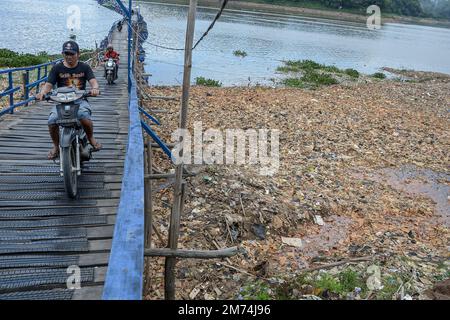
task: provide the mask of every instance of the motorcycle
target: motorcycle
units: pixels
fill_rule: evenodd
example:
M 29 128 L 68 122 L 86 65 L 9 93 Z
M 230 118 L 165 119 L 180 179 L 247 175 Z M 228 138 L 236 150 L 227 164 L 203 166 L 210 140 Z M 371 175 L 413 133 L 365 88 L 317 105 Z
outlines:
M 109 85 L 110 85 L 114 82 L 113 81 L 117 79 L 117 75 L 116 72 L 117 68 L 116 67 L 116 63 L 114 59 L 110 58 L 105 62 L 105 76 Z
M 55 123 L 59 126 L 60 156 L 60 175 L 64 177 L 64 184 L 66 192 L 70 198 L 76 198 L 78 191 L 78 178 L 82 173 L 82 162 L 89 161 L 92 157 L 92 148 L 89 144 L 86 134 L 81 124 L 77 118 L 80 100 L 91 96 L 90 92 L 77 90 L 72 87 L 61 87 L 46 95 L 44 98 L 47 101 L 51 100 L 57 103 L 56 107 L 58 119 Z

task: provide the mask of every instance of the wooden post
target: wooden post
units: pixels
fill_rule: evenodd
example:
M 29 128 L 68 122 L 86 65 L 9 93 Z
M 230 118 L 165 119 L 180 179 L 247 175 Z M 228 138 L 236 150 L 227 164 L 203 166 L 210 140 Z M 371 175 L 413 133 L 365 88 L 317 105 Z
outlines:
M 26 80 L 26 72 L 23 72 L 21 75 L 21 79 L 22 81 L 21 86 L 22 94 L 21 99 L 25 99 L 25 93 L 27 81 Z
M 190 0 L 185 45 L 185 56 L 183 82 L 183 90 L 180 116 L 179 129 L 187 129 L 187 116 L 190 84 L 192 60 L 192 50 L 194 34 L 196 9 L 197 5 L 197 0 Z M 183 182 L 182 178 L 183 170 L 183 164 L 178 164 L 175 171 L 176 178 L 174 188 L 174 201 L 170 220 L 169 239 L 168 245 L 170 249 L 175 250 L 177 249 L 179 234 L 181 210 L 182 206 L 181 202 L 182 196 L 182 186 Z M 175 300 L 175 273 L 176 257 L 167 257 L 165 263 L 165 298 L 168 300 Z
M 29 97 L 29 90 L 27 86 L 29 83 L 29 71 L 27 70 L 26 72 L 22 73 L 22 99 L 27 100 Z M 28 106 L 28 104 L 23 105 L 26 106 Z
M 135 57 L 134 62 L 135 73 L 135 78 L 137 81 L 138 84 L 139 82 L 139 78 L 138 74 L 140 70 L 139 69 L 139 31 L 139 24 L 137 19 L 135 27 L 134 47 L 134 53 Z
M 152 226 L 152 179 L 145 179 L 145 248 L 151 248 Z M 149 136 L 147 139 L 147 147 L 148 145 L 147 151 L 146 162 L 147 174 L 152 174 L 152 155 L 151 140 Z
M 41 67 L 39 67 L 37 73 L 37 81 L 40 80 L 41 80 Z M 40 89 L 40 84 L 36 85 L 36 96 L 39 93 Z
M 13 76 L 12 72 L 9 72 L 8 75 L 8 85 L 9 83 L 8 89 L 13 89 L 14 87 L 13 80 Z M 9 105 L 11 108 L 14 104 L 14 92 L 11 92 L 9 98 Z M 13 109 L 12 108 L 10 112 L 11 114 L 13 113 Z

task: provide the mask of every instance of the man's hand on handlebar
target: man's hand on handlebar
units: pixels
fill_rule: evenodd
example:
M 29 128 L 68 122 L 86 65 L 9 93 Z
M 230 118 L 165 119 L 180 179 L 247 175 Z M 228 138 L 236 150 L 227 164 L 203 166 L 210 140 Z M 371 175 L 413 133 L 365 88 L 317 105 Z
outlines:
M 90 95 L 94 97 L 100 95 L 100 90 L 97 88 L 92 88 L 89 93 L 90 93 Z
M 42 92 L 38 93 L 36 96 L 35 94 L 35 99 L 39 101 L 42 101 L 44 98 L 44 94 Z
M 45 93 L 46 92 L 39 92 L 36 96 L 35 94 L 35 99 L 39 101 L 43 101 L 45 99 L 49 100 L 48 99 L 49 92 Z

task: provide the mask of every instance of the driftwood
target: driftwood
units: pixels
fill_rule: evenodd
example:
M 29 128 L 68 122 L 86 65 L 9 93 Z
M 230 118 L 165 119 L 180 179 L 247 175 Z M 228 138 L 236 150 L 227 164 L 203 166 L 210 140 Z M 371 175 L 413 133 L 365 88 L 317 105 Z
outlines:
M 238 247 L 233 247 L 219 250 L 187 250 L 181 249 L 159 248 L 145 249 L 144 254 L 146 256 L 157 256 L 182 258 L 205 259 L 210 259 L 219 258 L 230 257 L 238 253 Z

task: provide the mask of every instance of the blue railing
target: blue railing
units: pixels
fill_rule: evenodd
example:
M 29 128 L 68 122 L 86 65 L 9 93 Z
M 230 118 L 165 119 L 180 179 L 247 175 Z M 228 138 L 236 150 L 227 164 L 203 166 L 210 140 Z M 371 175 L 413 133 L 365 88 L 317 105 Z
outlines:
M 112 245 L 102 298 L 106 300 L 141 300 L 143 287 L 144 253 L 144 150 L 142 130 L 141 126 L 136 83 L 132 70 L 133 64 L 131 52 L 131 43 L 129 43 L 128 83 L 129 95 L 129 122 L 128 141 L 119 206 L 117 214 Z M 128 11 L 119 0 L 117 1 L 131 19 L 131 11 L 132 1 L 130 0 Z M 131 31 L 129 27 L 129 38 L 131 38 Z
M 54 61 L 34 66 L 15 68 L 10 69 L 0 70 L 0 75 L 7 74 L 8 76 L 8 88 L 0 93 L 0 99 L 6 96 L 9 96 L 9 106 L 0 112 L 0 116 L 8 113 L 13 114 L 15 108 L 25 105 L 31 102 L 35 98 L 29 96 L 33 88 L 36 88 L 36 93 L 40 92 L 39 91 L 39 85 L 43 82 L 47 81 L 49 69 L 48 71 L 48 67 L 62 61 L 62 59 L 59 59 Z M 24 77 L 22 85 L 14 86 L 14 74 L 19 72 L 23 72 L 25 76 Z M 15 103 L 14 93 L 22 89 L 23 89 L 22 95 L 20 101 Z M 37 70 L 37 80 L 31 83 L 30 82 L 30 72 L 36 70 Z
M 167 146 L 151 128 L 145 121 L 141 120 L 141 124 L 143 129 L 160 147 L 169 158 L 169 159 L 173 160 L 171 151 Z M 150 120 L 157 125 L 160 125 L 160 122 L 154 117 L 147 112 L 141 107 L 139 107 L 139 111 L 146 117 Z
M 142 300 L 144 257 L 144 165 L 143 154 L 144 150 L 138 103 L 136 83 L 132 75 L 131 82 L 131 92 L 129 102 L 129 128 L 128 141 L 120 200 L 115 227 L 113 240 L 109 262 L 103 293 L 103 300 Z

